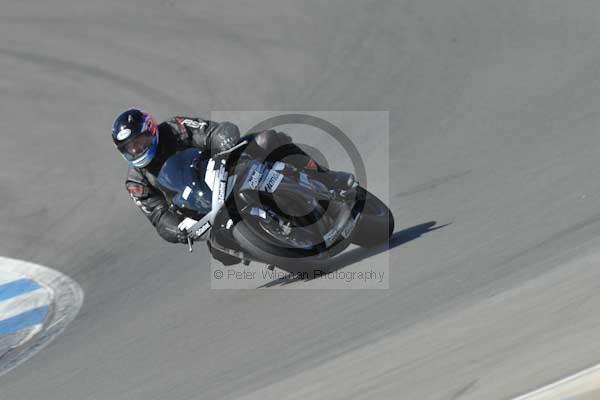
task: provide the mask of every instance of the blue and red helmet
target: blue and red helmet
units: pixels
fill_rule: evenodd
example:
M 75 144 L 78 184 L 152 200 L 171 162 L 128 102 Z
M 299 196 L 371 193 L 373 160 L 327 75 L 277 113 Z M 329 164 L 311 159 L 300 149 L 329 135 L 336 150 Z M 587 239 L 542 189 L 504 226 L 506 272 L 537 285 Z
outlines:
M 159 136 L 157 123 L 155 118 L 150 114 L 144 111 L 137 109 L 130 109 L 117 116 L 113 124 L 112 131 L 112 137 L 114 142 L 118 149 L 131 166 L 138 168 L 142 168 L 148 165 L 152 160 L 157 152 Z

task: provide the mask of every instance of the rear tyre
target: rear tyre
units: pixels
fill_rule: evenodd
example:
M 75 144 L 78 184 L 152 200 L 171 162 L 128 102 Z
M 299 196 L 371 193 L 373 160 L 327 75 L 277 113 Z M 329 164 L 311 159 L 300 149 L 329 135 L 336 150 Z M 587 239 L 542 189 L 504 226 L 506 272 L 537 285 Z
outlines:
M 357 192 L 357 197 L 365 202 L 361 215 L 352 235 L 352 243 L 364 247 L 373 247 L 381 244 L 389 240 L 394 230 L 394 219 L 391 211 L 382 201 L 362 187 L 358 187 Z
M 233 228 L 232 235 L 244 252 L 252 258 L 267 264 L 273 264 L 291 272 L 305 271 L 323 268 L 329 262 L 329 258 L 319 253 L 313 255 L 303 254 L 302 250 L 288 248 L 284 245 L 279 246 L 269 242 L 267 239 L 256 234 L 256 228 L 250 228 L 245 221 L 239 221 Z

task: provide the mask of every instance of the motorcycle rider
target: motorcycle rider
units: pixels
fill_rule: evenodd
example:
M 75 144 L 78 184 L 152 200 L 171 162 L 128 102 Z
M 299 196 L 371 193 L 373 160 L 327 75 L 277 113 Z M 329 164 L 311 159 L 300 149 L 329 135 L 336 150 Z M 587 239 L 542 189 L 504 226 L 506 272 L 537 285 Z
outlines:
M 175 243 L 187 243 L 186 233 L 179 230 L 178 226 L 184 218 L 169 203 L 156 184 L 158 175 L 163 164 L 174 153 L 192 147 L 214 154 L 230 149 L 240 141 L 240 133 L 238 127 L 230 122 L 217 122 L 194 117 L 176 116 L 158 124 L 155 118 L 148 112 L 133 108 L 117 116 L 112 127 L 112 138 L 117 148 L 130 165 L 125 184 L 128 193 L 138 207 L 150 221 L 164 240 Z M 286 156 L 286 161 L 300 168 L 317 172 L 329 172 L 326 168 L 320 166 L 297 146 L 293 144 L 290 137 L 284 133 L 269 130 L 246 136 L 253 142 L 255 148 L 270 154 L 275 148 L 280 159 Z M 234 263 L 233 257 L 210 248 L 212 256 L 225 263 Z M 331 185 L 339 185 L 337 174 L 322 174 L 330 175 Z

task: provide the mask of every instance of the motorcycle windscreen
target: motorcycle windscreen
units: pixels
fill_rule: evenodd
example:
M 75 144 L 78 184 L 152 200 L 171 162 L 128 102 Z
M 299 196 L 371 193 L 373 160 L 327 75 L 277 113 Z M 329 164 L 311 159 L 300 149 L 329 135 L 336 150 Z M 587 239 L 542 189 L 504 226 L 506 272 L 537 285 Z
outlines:
M 206 173 L 208 159 L 201 156 L 202 152 L 195 148 L 192 148 L 180 151 L 171 156 L 162 166 L 158 176 L 158 183 L 163 191 L 168 193 L 172 204 L 177 208 L 191 210 L 203 215 L 211 211 L 212 205 L 212 190 L 205 182 L 204 178 Z

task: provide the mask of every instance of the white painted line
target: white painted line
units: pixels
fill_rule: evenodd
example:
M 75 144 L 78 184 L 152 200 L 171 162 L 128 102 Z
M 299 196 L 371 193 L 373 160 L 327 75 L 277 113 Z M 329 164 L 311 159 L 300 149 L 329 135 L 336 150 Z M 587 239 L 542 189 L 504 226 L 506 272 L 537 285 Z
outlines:
M 9 271 L 4 271 L 1 267 L 0 270 L 0 285 L 1 285 L 17 280 L 23 276 L 21 276 L 17 274 L 7 272 Z
M 8 299 L 9 300 L 0 301 L 0 320 L 5 320 L 30 310 L 43 306 L 49 306 L 51 303 L 51 298 L 49 292 L 41 288 L 35 291 L 26 293 L 19 296 Z
M 599 364 L 553 383 L 529 393 L 513 399 L 514 400 L 561 400 L 572 399 L 577 396 L 581 396 L 600 389 L 600 364 Z
M 19 342 L 21 343 L 25 343 L 30 340 L 34 337 L 39 333 L 41 332 L 44 326 L 43 324 L 39 324 L 31 327 L 30 330 L 27 335 L 24 339 Z

